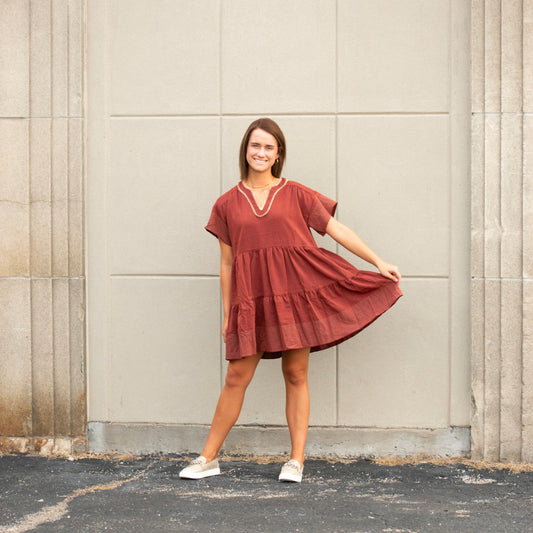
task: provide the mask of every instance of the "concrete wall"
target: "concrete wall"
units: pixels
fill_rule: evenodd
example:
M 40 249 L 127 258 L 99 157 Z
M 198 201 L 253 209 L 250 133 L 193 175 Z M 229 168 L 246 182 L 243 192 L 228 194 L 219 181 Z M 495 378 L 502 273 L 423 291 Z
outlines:
M 468 253 L 469 149 L 472 154 L 472 295 L 472 456 L 494 460 L 533 461 L 533 244 L 533 124 L 533 2 L 529 0 L 416 1 L 388 2 L 355 1 L 293 2 L 130 2 L 92 0 L 86 11 L 84 0 L 1 0 L 0 5 L 0 381 L 0 449 L 66 451 L 82 448 L 87 428 L 93 449 L 197 450 L 203 439 L 224 372 L 220 339 L 216 243 L 201 230 L 215 197 L 236 182 L 236 147 L 245 124 L 258 115 L 271 114 L 282 124 L 290 141 L 287 174 L 340 199 L 339 217 L 359 231 L 383 256 L 398 263 L 406 275 L 404 299 L 390 313 L 357 338 L 336 350 L 312 356 L 313 413 L 309 444 L 310 453 L 468 453 L 469 350 Z M 230 436 L 227 448 L 282 454 L 288 447 L 282 409 L 282 385 L 277 363 L 265 362 L 252 386 L 241 421 L 262 428 L 237 427 Z M 89 244 L 90 377 L 89 426 L 86 422 L 85 373 L 85 242 Z M 472 44 L 472 115 L 468 96 L 470 37 Z M 190 379 L 194 367 L 203 369 L 205 378 L 200 385 Z M 84 101 L 89 109 L 88 141 L 84 134 Z M 90 181 L 83 195 L 86 151 Z M 84 70 L 89 74 L 89 98 L 84 97 Z M 88 207 L 88 231 L 84 242 L 85 199 Z
M 83 80 L 84 58 L 84 2 L 77 0 L 32 1 L 2 0 L 0 4 L 0 151 L 0 381 L 0 449 L 36 449 L 69 451 L 83 446 L 86 429 L 85 309 L 83 189 Z
M 472 384 L 472 455 L 476 458 L 509 461 L 533 461 L 533 117 L 533 4 L 532 0 L 497 2 L 474 0 L 472 4 L 472 310 L 473 323 Z
M 94 0 L 88 4 L 88 142 L 87 146 L 89 441 L 93 449 L 198 451 L 205 436 L 225 372 L 220 334 L 220 305 L 217 242 L 202 229 L 215 198 L 237 182 L 237 147 L 246 125 L 257 116 L 270 115 L 280 123 L 288 138 L 288 162 L 284 174 L 340 200 L 339 219 L 354 228 L 383 257 L 401 266 L 405 296 L 391 311 L 362 334 L 337 348 L 313 355 L 310 374 L 312 403 L 310 449 L 322 453 L 468 453 L 470 416 L 469 203 L 469 73 L 470 5 L 460 0 L 405 0 L 401 2 L 330 0 L 302 1 L 116 1 Z M 232 433 L 228 449 L 279 454 L 288 448 L 288 433 L 281 439 L 275 426 L 284 424 L 284 391 L 278 360 L 262 362 L 249 390 L 239 424 L 268 426 L 259 435 L 257 428 L 241 427 Z

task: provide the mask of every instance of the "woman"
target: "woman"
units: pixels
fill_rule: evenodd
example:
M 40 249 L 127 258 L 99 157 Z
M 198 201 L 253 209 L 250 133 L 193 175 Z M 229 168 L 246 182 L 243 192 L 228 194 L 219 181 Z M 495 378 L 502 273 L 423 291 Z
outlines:
M 382 260 L 351 230 L 333 218 L 337 203 L 305 186 L 280 176 L 287 153 L 283 132 L 273 120 L 264 117 L 253 122 L 244 134 L 240 149 L 241 182 L 224 194 L 215 203 L 206 229 L 218 238 L 221 251 L 221 280 L 224 314 L 222 333 L 226 345 L 227 373 L 206 443 L 201 455 L 180 472 L 180 477 L 198 479 L 220 473 L 217 455 L 228 433 L 237 420 L 242 406 L 246 389 L 260 360 L 280 357 L 286 389 L 286 414 L 291 440 L 291 459 L 283 465 L 279 480 L 301 482 L 310 406 L 307 376 L 310 352 L 331 347 L 355 335 L 390 307 L 402 294 L 399 287 L 400 275 L 398 268 Z M 380 273 L 360 271 L 336 254 L 317 247 L 309 228 L 330 236 L 351 252 L 375 266 Z

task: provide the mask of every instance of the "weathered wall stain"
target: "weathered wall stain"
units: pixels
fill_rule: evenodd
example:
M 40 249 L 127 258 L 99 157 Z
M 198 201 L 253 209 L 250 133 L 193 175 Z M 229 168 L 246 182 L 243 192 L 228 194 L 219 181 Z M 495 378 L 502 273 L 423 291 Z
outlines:
M 0 100 L 0 146 L 4 147 L 0 169 L 0 448 L 42 451 L 68 448 L 72 439 L 47 438 L 84 436 L 86 424 L 85 329 L 84 311 L 85 297 L 83 230 L 84 226 L 83 99 L 83 75 L 85 4 L 83 0 L 75 3 L 0 2 L 0 17 L 6 30 L 0 37 L 2 48 L 19 51 L 5 56 L 10 79 Z

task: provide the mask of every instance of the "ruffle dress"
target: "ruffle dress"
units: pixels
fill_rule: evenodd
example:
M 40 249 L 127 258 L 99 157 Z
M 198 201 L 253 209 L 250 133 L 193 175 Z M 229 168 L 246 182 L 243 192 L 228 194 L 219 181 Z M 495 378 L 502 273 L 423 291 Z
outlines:
M 270 190 L 264 206 L 259 208 L 250 189 L 240 183 L 225 193 L 216 201 L 205 229 L 232 248 L 233 254 L 231 277 L 231 302 L 226 339 L 226 359 L 233 360 L 263 352 L 263 358 L 278 358 L 287 349 L 310 347 L 312 352 L 325 349 L 338 344 L 358 333 L 393 305 L 402 294 L 398 284 L 376 272 L 360 270 L 338 255 L 317 246 L 309 227 L 324 235 L 330 218 L 335 214 L 337 202 L 295 181 L 282 178 Z

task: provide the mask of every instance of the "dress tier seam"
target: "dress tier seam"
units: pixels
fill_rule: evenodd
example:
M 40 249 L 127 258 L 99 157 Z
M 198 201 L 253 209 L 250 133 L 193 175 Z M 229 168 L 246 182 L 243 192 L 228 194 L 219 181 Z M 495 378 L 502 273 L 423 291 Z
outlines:
M 252 248 L 240 251 L 234 254 L 234 258 L 247 254 L 248 255 L 263 251 L 275 249 L 284 250 L 316 250 L 325 249 L 320 247 L 315 243 L 315 245 L 310 244 L 306 244 L 296 245 L 282 245 L 278 244 L 270 246 L 266 246 L 257 248 Z
M 257 300 L 272 300 L 281 297 L 297 295 L 317 295 L 318 292 L 341 284 L 341 280 L 334 280 L 326 284 L 313 288 L 294 291 L 287 291 L 282 293 L 267 295 L 260 295 L 239 300 L 238 302 L 232 303 L 231 308 L 236 307 L 247 302 L 254 302 Z M 352 281 L 361 276 L 361 271 L 359 271 L 352 276 L 341 279 L 344 283 Z

